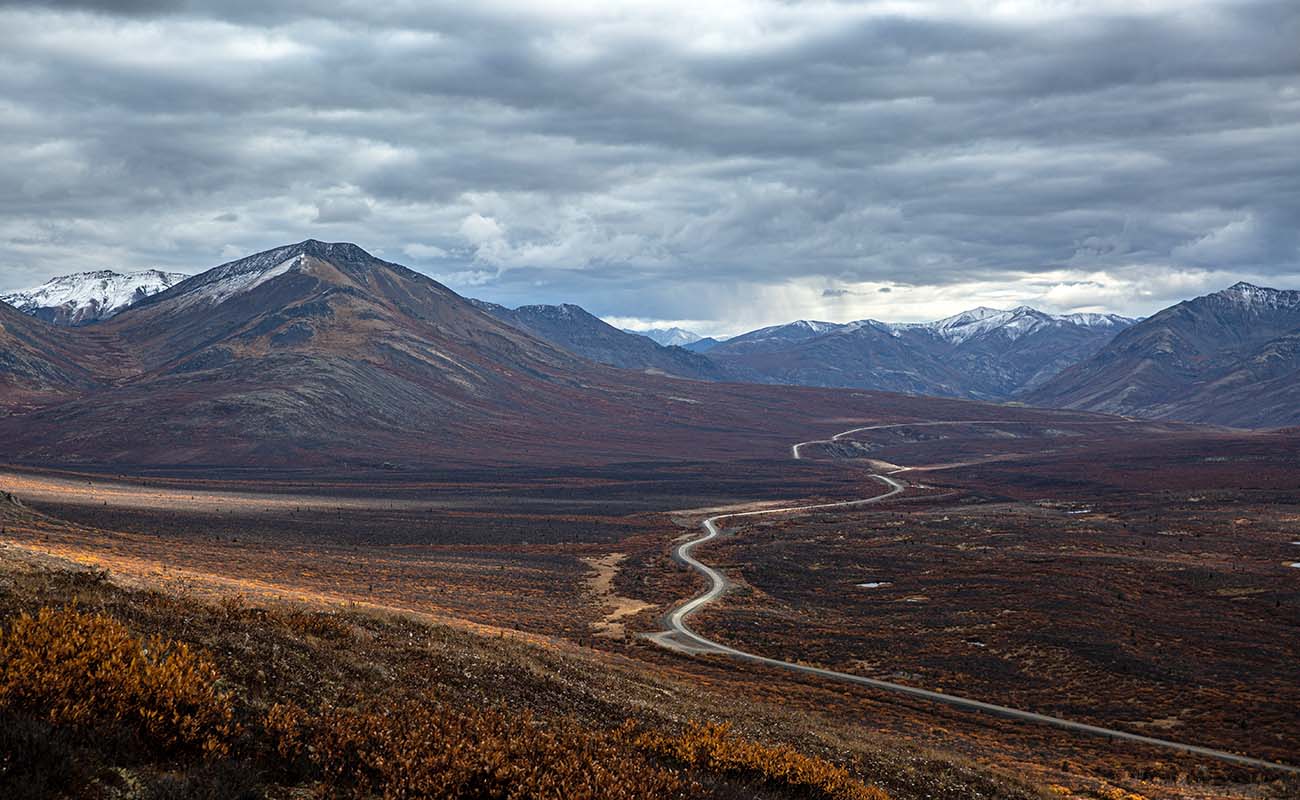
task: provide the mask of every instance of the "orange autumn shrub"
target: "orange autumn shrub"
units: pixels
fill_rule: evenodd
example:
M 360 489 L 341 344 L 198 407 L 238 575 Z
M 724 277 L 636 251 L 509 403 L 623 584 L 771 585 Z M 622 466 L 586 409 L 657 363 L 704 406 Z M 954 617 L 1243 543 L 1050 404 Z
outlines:
M 0 710 L 40 717 L 57 726 L 92 726 L 109 723 L 133 728 L 146 743 L 164 752 L 191 750 L 218 754 L 226 752 L 234 731 L 232 702 L 216 688 L 217 674 L 211 662 L 185 645 L 157 637 L 141 640 L 110 616 L 84 613 L 74 608 L 55 611 L 44 607 L 35 617 L 25 613 L 14 619 L 7 630 L 0 632 Z
M 421 702 L 364 711 L 329 709 L 315 719 L 294 706 L 277 705 L 267 713 L 266 726 L 276 740 L 276 750 L 284 759 L 307 753 L 316 766 L 328 794 L 401 800 L 408 798 L 486 798 L 544 800 L 666 800 L 689 797 L 686 784 L 673 772 L 651 763 L 643 754 L 628 746 L 618 731 L 590 731 L 570 722 L 537 723 L 526 715 L 508 716 L 500 712 Z
M 889 795 L 880 788 L 866 784 L 855 778 L 845 769 L 823 759 L 807 756 L 786 746 L 765 745 L 732 734 L 728 725 L 697 724 L 691 726 L 681 735 L 672 735 L 656 732 L 638 732 L 630 727 L 623 729 L 637 747 L 667 761 L 716 775 L 761 783 L 771 788 L 790 790 L 807 797 L 828 800 L 889 800 Z

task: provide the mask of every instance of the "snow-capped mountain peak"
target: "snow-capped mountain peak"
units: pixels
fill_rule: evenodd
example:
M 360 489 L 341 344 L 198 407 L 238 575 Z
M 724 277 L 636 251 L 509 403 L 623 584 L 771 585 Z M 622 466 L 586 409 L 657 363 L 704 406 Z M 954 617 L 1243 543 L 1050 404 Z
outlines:
M 1300 291 L 1290 290 L 1284 290 L 1262 287 L 1242 281 L 1212 295 L 1240 305 L 1255 307 L 1276 308 L 1294 307 L 1300 305 Z
M 182 288 L 180 302 L 184 305 L 205 301 L 215 306 L 290 272 L 311 272 L 314 264 L 327 263 L 356 275 L 368 273 L 376 264 L 384 264 L 355 244 L 344 242 L 332 243 L 309 239 L 295 244 L 280 247 L 220 265 L 202 274 Z
M 941 339 L 957 344 L 1006 326 L 1018 316 L 1023 316 L 1025 311 L 1033 311 L 1022 307 L 1012 310 L 999 310 L 981 306 L 936 321 L 921 323 L 902 323 L 885 326 L 895 332 L 901 333 L 905 331 L 927 331 Z
M 813 320 L 798 320 L 789 324 L 789 327 L 800 328 L 815 334 L 822 334 L 834 330 L 840 326 L 839 324 Z
M 97 270 L 56 277 L 39 286 L 6 294 L 0 297 L 3 301 L 28 314 L 60 325 L 81 325 L 109 318 L 144 299 L 167 289 L 185 279 L 187 275 L 151 269 L 136 272 L 122 273 L 111 270 Z
M 926 326 L 941 338 L 954 343 L 959 343 L 1010 325 L 1019 317 L 1023 317 L 1023 312 L 1019 309 L 1008 311 L 979 307 L 932 323 Z M 1022 331 L 1025 326 L 1021 325 Z
M 185 291 L 180 302 L 186 306 L 205 301 L 211 305 L 218 305 L 234 297 L 295 269 L 301 270 L 305 265 L 307 257 L 303 252 L 285 252 L 289 248 L 284 248 L 220 266 L 204 274 L 202 282 Z

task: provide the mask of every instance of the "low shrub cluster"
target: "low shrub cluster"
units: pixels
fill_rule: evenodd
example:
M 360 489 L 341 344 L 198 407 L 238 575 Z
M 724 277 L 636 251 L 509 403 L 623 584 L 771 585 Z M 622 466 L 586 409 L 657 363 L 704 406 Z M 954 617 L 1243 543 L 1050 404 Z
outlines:
M 185 645 L 154 637 L 142 640 L 131 634 L 120 622 L 101 614 L 88 614 L 73 608 L 58 610 L 42 609 L 34 616 L 21 613 L 0 636 L 0 713 L 28 715 L 58 727 L 124 726 L 146 744 L 163 753 L 193 751 L 216 755 L 226 753 L 234 731 L 232 701 L 216 687 L 217 673 L 211 662 Z
M 441 704 L 416 702 L 399 709 L 381 708 L 365 711 L 330 709 L 314 720 L 298 707 L 277 705 L 267 714 L 266 727 L 275 736 L 277 755 L 292 762 L 305 757 L 316 766 L 326 791 L 333 795 L 391 798 L 535 798 L 539 800 L 654 800 L 688 796 L 686 784 L 676 772 L 656 765 L 625 742 L 619 731 L 592 732 L 564 720 L 543 725 L 525 715 L 507 715 L 493 710 L 455 709 Z
M 857 779 L 847 770 L 823 759 L 807 756 L 788 747 L 767 745 L 734 735 L 727 724 L 692 724 L 682 735 L 669 735 L 659 732 L 631 732 L 631 741 L 640 749 L 671 763 L 707 773 L 762 785 L 767 788 L 793 791 L 797 796 L 829 800 L 889 800 L 889 794 L 877 787 L 868 785 Z
M 283 702 L 266 708 L 221 690 L 216 668 L 203 654 L 159 637 L 139 638 L 114 618 L 70 608 L 14 616 L 0 640 L 0 796 L 26 797 L 72 795 L 101 780 L 80 767 L 86 757 L 98 752 L 102 766 L 122 762 L 102 732 L 130 743 L 142 798 L 256 798 L 270 785 L 312 788 L 320 796 L 371 798 L 488 798 L 501 800 L 670 800 L 674 798 L 763 796 L 815 800 L 889 800 L 885 792 L 856 780 L 847 769 L 782 746 L 767 746 L 736 735 L 725 725 L 694 725 L 675 735 L 629 723 L 615 729 L 582 724 L 569 718 L 537 717 L 523 711 L 458 705 L 429 699 L 426 694 L 400 691 L 345 707 L 326 700 L 309 706 Z M 305 636 L 347 642 L 353 634 L 337 616 L 302 613 L 285 616 L 285 626 Z M 221 609 L 222 625 L 236 624 L 252 611 L 232 605 Z
M 339 643 L 346 643 L 351 641 L 353 637 L 351 627 L 337 615 L 324 612 L 313 612 L 291 609 L 282 615 L 282 620 L 286 627 L 295 633 Z

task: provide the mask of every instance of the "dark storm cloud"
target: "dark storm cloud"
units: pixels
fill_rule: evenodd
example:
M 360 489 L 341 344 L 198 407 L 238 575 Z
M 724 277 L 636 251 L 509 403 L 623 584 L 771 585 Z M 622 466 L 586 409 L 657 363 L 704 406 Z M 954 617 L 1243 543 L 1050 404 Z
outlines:
M 0 3 L 0 289 L 91 266 L 202 268 L 239 253 L 309 236 L 350 240 L 438 276 L 460 290 L 507 302 L 574 300 L 608 316 L 745 323 L 790 316 L 924 316 L 979 302 L 1036 302 L 1061 308 L 1105 305 L 1136 313 L 1240 277 L 1286 284 L 1299 280 L 1300 11 L 1293 2 L 1171 4 L 1162 12 L 1103 2 L 1070 17 L 1028 2 L 1009 15 L 938 2 L 905 14 L 869 5 L 717 4 L 708 10 L 651 3 L 614 12 L 529 4 L 160 2 Z
M 3 0 L 0 4 L 0 8 L 7 7 L 58 10 L 91 11 L 112 14 L 131 15 L 150 14 L 182 8 L 188 4 L 171 2 L 171 0 L 104 0 L 100 3 L 89 0 L 46 0 L 42 2 L 27 2 L 23 0 Z

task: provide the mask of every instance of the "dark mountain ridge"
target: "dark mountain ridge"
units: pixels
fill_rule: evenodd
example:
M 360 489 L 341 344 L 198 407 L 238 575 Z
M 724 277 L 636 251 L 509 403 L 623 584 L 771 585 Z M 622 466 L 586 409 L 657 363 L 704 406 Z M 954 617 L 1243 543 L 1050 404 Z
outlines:
M 708 359 L 680 347 L 661 345 L 647 337 L 615 328 L 577 305 L 524 305 L 513 310 L 497 304 L 471 299 L 475 306 L 500 320 L 589 360 L 625 369 L 639 370 L 685 378 L 708 380 L 725 380 L 728 376 L 721 368 Z
M 1243 282 L 1218 292 L 1179 303 L 1126 330 L 1094 356 L 1066 370 L 1025 398 L 1040 405 L 1155 418 L 1174 419 L 1251 427 L 1300 425 L 1300 292 L 1259 287 Z

